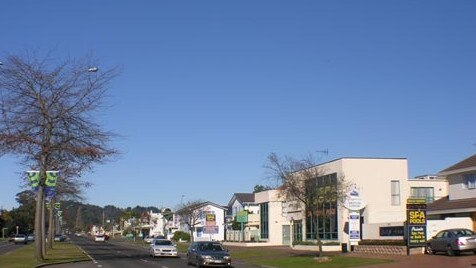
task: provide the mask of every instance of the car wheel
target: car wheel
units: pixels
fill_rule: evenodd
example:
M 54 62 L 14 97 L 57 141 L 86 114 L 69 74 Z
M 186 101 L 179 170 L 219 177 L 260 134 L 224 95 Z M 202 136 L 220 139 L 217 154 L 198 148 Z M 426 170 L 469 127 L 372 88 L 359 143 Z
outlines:
M 425 248 L 425 254 L 432 255 L 434 254 L 434 252 L 430 244 L 427 244 Z
M 447 247 L 447 251 L 446 251 L 448 256 L 454 256 L 455 254 L 455 253 L 451 246 L 449 244 Z

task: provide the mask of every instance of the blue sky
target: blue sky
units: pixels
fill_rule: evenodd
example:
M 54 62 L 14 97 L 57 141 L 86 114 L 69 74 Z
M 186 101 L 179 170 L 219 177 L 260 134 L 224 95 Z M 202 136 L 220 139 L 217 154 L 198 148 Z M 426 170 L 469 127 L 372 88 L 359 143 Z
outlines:
M 86 191 L 86 202 L 99 205 L 112 204 L 121 207 L 144 205 L 175 207 L 182 200 L 202 199 L 225 205 L 234 192 L 251 192 L 255 184 L 270 184 L 263 166 L 270 152 L 298 157 L 328 148 L 329 155 L 317 154 L 322 162 L 342 157 L 408 157 L 410 176 L 435 173 L 475 153 L 476 133 L 475 115 L 476 93 L 476 1 L 139 1 L 7 1 L 2 4 L 0 19 L 0 55 L 23 53 L 28 49 L 53 50 L 55 57 L 80 57 L 91 52 L 100 60 L 102 69 L 120 65 L 124 73 L 112 83 L 108 102 L 110 106 L 98 120 L 105 128 L 121 135 L 113 144 L 124 153 L 117 161 L 96 167 L 94 172 L 84 176 L 95 185 Z M 19 189 L 21 169 L 10 156 L 0 159 L 0 205 L 8 209 L 17 205 L 14 198 Z

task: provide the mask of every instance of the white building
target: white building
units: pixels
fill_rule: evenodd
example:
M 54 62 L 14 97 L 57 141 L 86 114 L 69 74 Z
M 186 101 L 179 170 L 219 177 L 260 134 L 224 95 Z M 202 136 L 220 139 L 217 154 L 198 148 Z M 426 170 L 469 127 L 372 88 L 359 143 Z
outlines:
M 446 177 L 449 183 L 448 196 L 439 199 L 429 205 L 427 213 L 431 219 L 443 221 L 443 226 L 452 227 L 469 228 L 476 232 L 476 154 L 475 154 L 439 172 L 439 174 L 437 175 Z M 454 222 L 452 225 L 448 224 L 448 222 Z
M 226 228 L 225 219 L 225 215 L 227 208 L 210 202 L 204 202 L 194 207 L 193 213 L 196 217 L 196 222 L 194 219 L 193 234 L 193 241 L 225 241 L 225 232 Z M 186 219 L 177 216 L 177 221 L 179 222 L 180 226 L 179 230 L 190 233 L 190 227 L 185 223 Z
M 260 241 L 264 242 L 268 245 L 290 245 L 291 241 L 291 222 L 288 220 L 286 210 L 286 202 L 280 190 L 267 190 L 261 192 L 255 193 L 255 203 L 259 205 L 260 227 Z

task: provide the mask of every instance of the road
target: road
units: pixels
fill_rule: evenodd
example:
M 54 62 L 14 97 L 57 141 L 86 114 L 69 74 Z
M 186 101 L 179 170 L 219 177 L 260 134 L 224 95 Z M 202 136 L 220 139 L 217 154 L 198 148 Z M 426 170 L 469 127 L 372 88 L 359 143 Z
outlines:
M 169 268 L 192 267 L 187 265 L 185 255 L 181 255 L 180 258 L 153 258 L 149 256 L 146 248 L 141 248 L 133 246 L 128 246 L 116 243 L 106 242 L 95 242 L 88 238 L 82 237 L 71 237 L 72 242 L 76 244 L 80 247 L 91 257 L 92 261 L 90 262 L 85 262 L 51 266 L 57 268 L 117 268 L 144 267 Z M 256 268 L 257 266 L 248 265 L 241 263 L 233 263 L 233 267 L 238 268 Z
M 1 241 L 0 244 L 0 255 L 1 255 L 19 248 L 25 245 L 23 244 L 14 244 L 13 242 Z

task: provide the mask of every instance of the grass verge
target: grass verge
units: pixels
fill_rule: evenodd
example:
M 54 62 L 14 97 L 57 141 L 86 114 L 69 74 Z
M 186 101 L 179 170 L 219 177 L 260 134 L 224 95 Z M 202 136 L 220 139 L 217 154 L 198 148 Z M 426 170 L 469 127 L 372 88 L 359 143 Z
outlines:
M 323 268 L 352 267 L 385 263 L 391 261 L 382 259 L 366 258 L 354 257 L 342 255 L 336 255 L 328 256 L 330 261 L 318 263 L 314 258 L 314 255 L 310 254 L 294 253 L 288 251 L 278 250 L 271 248 L 264 248 L 233 248 L 230 252 L 233 259 L 242 261 L 246 263 L 257 265 L 262 265 L 283 268 L 291 268 L 298 267 L 302 268 L 315 267 Z
M 64 242 L 62 243 L 55 243 L 53 250 L 47 250 L 47 254 L 46 259 L 42 262 L 38 262 L 35 257 L 34 254 L 35 247 L 34 244 L 30 244 L 13 251 L 8 252 L 0 256 L 1 267 L 10 268 L 29 268 L 34 267 L 41 264 L 56 263 L 63 263 L 90 260 L 78 247 L 70 243 Z

